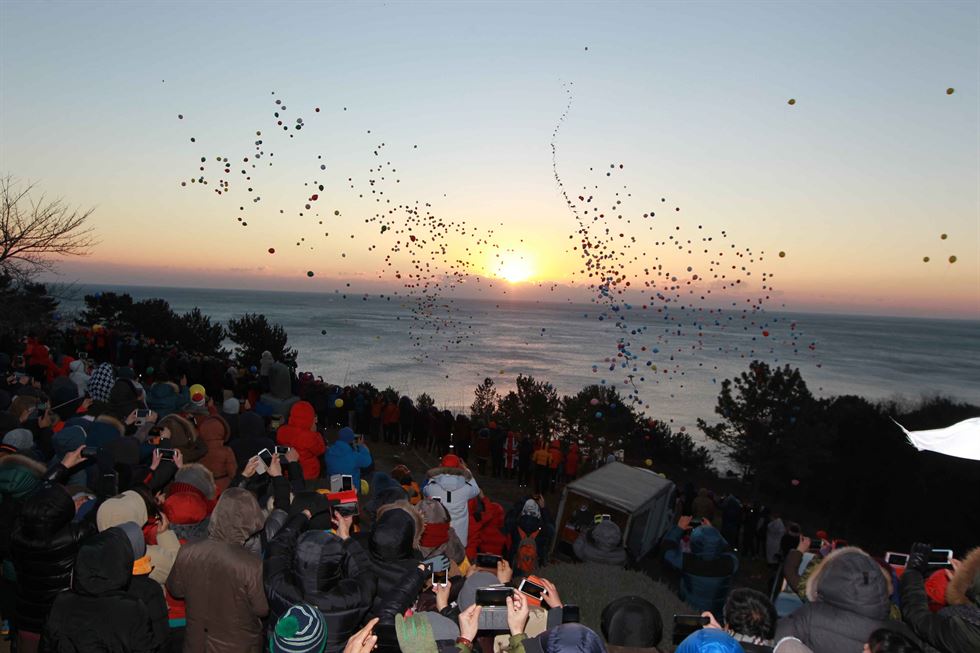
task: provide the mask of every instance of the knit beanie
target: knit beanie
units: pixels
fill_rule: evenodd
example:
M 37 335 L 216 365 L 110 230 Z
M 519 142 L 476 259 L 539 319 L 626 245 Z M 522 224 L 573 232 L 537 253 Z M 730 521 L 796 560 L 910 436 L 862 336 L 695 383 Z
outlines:
M 349 427 L 344 427 L 339 430 L 338 436 L 338 441 L 345 442 L 349 444 L 355 440 L 355 434 L 353 430 Z
M 321 653 L 325 648 L 327 641 L 326 624 L 322 614 L 313 606 L 306 604 L 297 604 L 290 607 L 278 621 L 269 639 L 269 653 Z
M 206 402 L 207 396 L 204 386 L 200 384 L 195 384 L 189 387 L 190 402 L 197 407 L 204 407 Z
M 30 430 L 23 428 L 16 428 L 4 434 L 2 444 L 12 447 L 20 451 L 28 450 L 34 448 L 34 441 L 33 434 Z
M 453 454 L 447 454 L 442 458 L 441 463 L 441 467 L 457 468 L 461 468 L 461 461 L 459 457 Z
M 723 630 L 711 628 L 696 631 L 690 635 L 675 649 L 675 653 L 743 653 L 743 648 L 733 637 Z
M 131 521 L 120 523 L 117 527 L 126 534 L 132 548 L 134 560 L 139 559 L 146 555 L 146 545 L 141 526 Z
M 173 483 L 184 483 L 192 486 L 198 490 L 209 500 L 214 500 L 216 491 L 213 474 L 208 468 L 201 464 L 197 463 L 184 464 L 178 471 L 177 470 Z

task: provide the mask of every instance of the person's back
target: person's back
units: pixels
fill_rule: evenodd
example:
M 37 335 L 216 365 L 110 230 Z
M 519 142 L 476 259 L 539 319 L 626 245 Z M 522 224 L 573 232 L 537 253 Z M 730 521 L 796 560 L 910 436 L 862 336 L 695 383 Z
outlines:
M 909 632 L 903 623 L 889 621 L 890 603 L 890 581 L 883 570 L 867 553 L 855 547 L 844 547 L 828 555 L 809 577 L 806 587 L 808 603 L 780 621 L 777 627 L 776 640 L 795 636 L 816 653 L 835 653 L 848 650 L 860 650 L 876 628 L 887 626 L 905 632 Z
M 294 403 L 290 411 L 288 424 L 279 428 L 276 438 L 278 444 L 294 448 L 300 456 L 300 464 L 303 470 L 304 479 L 309 480 L 319 476 L 320 468 L 319 458 L 327 448 L 319 432 L 315 430 L 316 420 L 316 415 L 312 405 L 304 400 Z
M 267 449 L 271 452 L 276 442 L 266 434 L 264 418 L 253 411 L 248 411 L 239 415 L 239 432 L 238 437 L 231 440 L 228 444 L 235 456 L 238 468 L 243 468 L 247 463 L 249 459 L 255 456 L 263 449 Z
M 680 597 L 700 611 L 710 611 L 716 614 L 721 613 L 733 578 L 738 568 L 738 559 L 729 549 L 729 545 L 714 527 L 705 525 L 697 527 L 692 531 L 690 539 L 690 552 L 685 553 L 680 550 L 679 544 L 686 525 L 683 517 L 681 522 L 665 535 L 665 542 L 671 547 L 665 554 L 665 560 L 672 566 L 681 571 Z
M 263 586 L 261 557 L 243 548 L 244 541 L 263 528 L 262 513 L 253 495 L 241 488 L 229 488 L 221 497 L 211 517 L 208 539 L 182 546 L 167 582 L 167 590 L 176 597 L 185 599 L 187 619 L 184 651 L 216 653 L 258 653 L 262 648 L 262 618 L 268 614 L 268 605 Z
M 352 429 L 347 426 L 339 430 L 337 439 L 326 452 L 325 461 L 328 477 L 335 475 L 351 475 L 355 489 L 360 493 L 361 470 L 371 465 L 372 459 L 371 454 L 365 445 L 355 443 L 356 437 Z
M 433 468 L 428 471 L 429 482 L 423 489 L 424 496 L 430 498 L 435 497 L 442 501 L 452 517 L 452 525 L 464 547 L 468 543 L 469 516 L 468 501 L 481 493 L 470 471 L 462 467 L 462 463 L 457 456 L 450 454 L 443 458 L 441 467 Z
M 157 651 L 162 641 L 155 641 L 149 610 L 144 601 L 127 591 L 131 583 L 134 558 L 133 546 L 123 528 L 113 527 L 91 538 L 80 548 L 74 568 L 71 590 L 59 594 L 48 618 L 41 642 L 41 650 L 61 651 L 100 651 L 124 653 L 139 653 Z M 137 537 L 143 538 L 135 523 L 130 522 Z M 160 595 L 162 603 L 162 588 L 149 581 Z
M 198 435 L 207 447 L 207 452 L 200 462 L 213 473 L 216 488 L 220 492 L 227 488 L 237 471 L 237 464 L 233 450 L 225 445 L 230 436 L 230 428 L 224 418 L 217 416 L 210 416 L 203 419 L 198 426 Z

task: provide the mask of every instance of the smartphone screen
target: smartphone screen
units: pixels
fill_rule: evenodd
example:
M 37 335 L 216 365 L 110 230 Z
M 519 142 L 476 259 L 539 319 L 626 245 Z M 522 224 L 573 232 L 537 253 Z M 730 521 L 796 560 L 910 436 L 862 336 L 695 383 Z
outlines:
M 278 445 L 274 446 L 275 453 L 279 455 L 284 456 L 288 453 L 289 447 Z
M 547 591 L 545 587 L 525 578 L 521 583 L 519 590 L 521 592 L 536 599 L 540 600 Z
M 886 552 L 885 561 L 888 564 L 895 566 L 899 566 L 903 567 L 907 565 L 909 555 L 900 553 L 890 552 Z
M 562 623 L 580 623 L 580 613 L 579 606 L 565 603 L 562 608 Z
M 486 587 L 477 589 L 476 596 L 476 601 L 477 605 L 488 607 L 506 607 L 506 599 L 514 594 L 512 588 L 506 587 Z
M 708 618 L 697 615 L 674 615 L 673 642 L 676 645 L 680 644 L 683 640 L 691 634 L 699 630 L 709 622 Z
M 272 463 L 273 455 L 267 448 L 263 448 L 256 456 L 268 467 Z
M 477 553 L 476 566 L 491 569 L 496 569 L 501 557 L 491 554 Z
M 351 475 L 341 475 L 341 491 L 349 491 L 353 489 L 353 481 Z
M 930 567 L 942 567 L 949 566 L 953 554 L 952 550 L 946 549 L 933 549 L 930 553 L 928 563 Z
M 175 451 L 176 450 L 167 448 L 161 448 L 159 449 L 161 460 L 165 460 L 174 461 Z
M 137 409 L 136 413 L 136 417 L 139 419 L 144 419 L 148 417 L 150 413 L 150 409 Z
M 433 572 L 431 576 L 433 586 L 440 585 L 448 585 L 449 581 L 448 576 L 448 569 L 437 572 Z

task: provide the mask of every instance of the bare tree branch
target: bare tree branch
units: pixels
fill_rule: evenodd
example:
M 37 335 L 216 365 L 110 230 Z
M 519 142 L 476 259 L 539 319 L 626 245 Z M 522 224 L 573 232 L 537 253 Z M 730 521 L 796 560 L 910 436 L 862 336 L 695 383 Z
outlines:
M 86 225 L 94 210 L 72 209 L 62 199 L 50 200 L 43 194 L 36 193 L 34 184 L 21 185 L 10 175 L 0 178 L 0 272 L 22 279 L 30 278 L 42 271 L 51 270 L 54 264 L 53 258 L 60 256 L 84 256 L 97 242 L 92 228 Z

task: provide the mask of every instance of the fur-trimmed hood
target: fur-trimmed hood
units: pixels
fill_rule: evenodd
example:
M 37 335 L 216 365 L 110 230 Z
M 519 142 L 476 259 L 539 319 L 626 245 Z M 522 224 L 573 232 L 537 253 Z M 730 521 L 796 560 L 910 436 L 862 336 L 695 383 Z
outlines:
M 888 617 L 890 606 L 891 582 L 887 574 L 869 554 L 857 547 L 843 547 L 832 552 L 818 565 L 807 581 L 806 586 L 806 597 L 811 602 L 823 602 L 843 610 L 861 615 L 871 619 L 882 620 Z
M 44 464 L 28 456 L 20 454 L 7 454 L 0 457 L 0 469 L 17 466 L 23 468 L 37 478 L 41 478 L 46 473 L 46 468 Z
M 408 501 L 402 500 L 382 506 L 378 510 L 376 519 L 369 537 L 369 547 L 372 554 L 385 561 L 397 560 L 411 556 L 413 550 L 419 550 L 421 536 L 424 526 L 422 516 Z
M 114 427 L 119 433 L 120 437 L 125 435 L 126 428 L 123 422 L 116 417 L 107 413 L 103 413 L 96 418 L 95 423 L 105 423 Z
M 436 468 L 429 469 L 427 473 L 428 478 L 433 479 L 442 475 L 457 476 L 461 476 L 467 481 L 472 480 L 473 477 L 471 472 L 465 469 L 453 467 L 434 467 Z
M 968 605 L 973 604 L 980 608 L 980 546 L 971 550 L 963 560 L 959 568 L 954 574 L 946 589 L 946 600 L 949 605 Z

